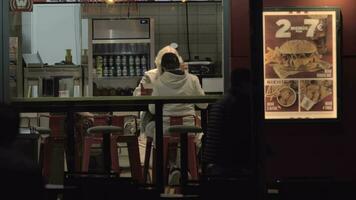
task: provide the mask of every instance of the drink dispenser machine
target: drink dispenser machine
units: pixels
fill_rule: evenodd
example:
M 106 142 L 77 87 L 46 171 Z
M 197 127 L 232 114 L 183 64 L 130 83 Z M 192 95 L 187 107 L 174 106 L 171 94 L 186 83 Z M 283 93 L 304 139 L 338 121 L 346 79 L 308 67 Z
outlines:
M 98 18 L 89 20 L 89 59 L 88 88 L 88 96 L 131 96 L 134 89 L 137 85 L 143 74 L 154 66 L 154 34 L 153 19 L 147 18 L 135 18 L 113 19 Z

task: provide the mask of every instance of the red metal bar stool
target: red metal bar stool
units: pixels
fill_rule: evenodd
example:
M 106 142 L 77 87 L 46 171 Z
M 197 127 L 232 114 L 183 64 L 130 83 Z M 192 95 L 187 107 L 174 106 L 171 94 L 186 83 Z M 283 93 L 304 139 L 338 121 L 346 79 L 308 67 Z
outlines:
M 163 173 L 166 180 L 168 180 L 168 174 L 169 170 L 168 165 L 168 157 L 170 148 L 175 152 L 177 151 L 178 145 L 180 142 L 180 134 L 172 132 L 169 134 L 165 134 L 163 137 L 163 156 L 165 169 Z M 188 135 L 187 137 L 188 153 L 189 151 L 188 158 L 188 168 L 191 175 L 191 180 L 198 180 L 198 167 L 197 156 L 196 158 L 197 153 L 195 139 L 195 135 Z M 147 138 L 146 146 L 144 166 L 144 173 L 145 183 L 147 180 L 149 163 L 153 139 L 150 137 Z M 183 125 L 183 121 L 184 117 L 193 117 L 195 121 L 195 124 L 198 124 L 196 116 L 192 115 L 187 115 L 185 116 L 165 116 L 170 118 L 170 126 L 179 125 Z M 153 153 L 152 180 L 151 178 L 152 182 L 155 182 L 155 173 L 156 169 L 155 162 L 156 158 L 155 151 Z
M 82 154 L 81 171 L 84 172 L 88 172 L 89 168 L 89 162 L 91 153 L 91 149 L 93 145 L 101 145 L 103 141 L 102 137 L 102 133 L 96 134 L 98 133 L 90 133 L 86 132 L 88 133 L 83 133 L 82 144 Z M 109 115 L 95 115 L 93 118 L 93 122 L 92 127 L 99 126 L 105 126 L 109 125 L 109 119 L 110 121 Z M 112 166 L 112 169 L 115 171 L 119 170 L 117 166 Z M 116 154 L 111 156 L 112 159 L 117 156 L 119 156 Z M 116 153 L 113 151 L 111 151 L 111 154 Z
M 172 134 L 176 134 L 179 135 L 181 152 L 181 161 L 180 159 L 181 167 L 181 179 L 180 183 L 182 191 L 183 194 L 185 190 L 185 188 L 183 187 L 187 186 L 188 178 L 188 173 L 187 169 L 192 170 L 190 165 L 189 163 L 192 152 L 190 152 L 191 148 L 188 144 L 192 142 L 189 139 L 189 133 L 197 133 L 202 132 L 202 128 L 194 126 L 176 125 L 174 125 L 169 127 L 167 131 Z
M 66 150 L 66 140 L 64 134 L 64 124 L 65 116 L 63 115 L 42 115 L 39 117 L 44 117 L 49 118 L 49 128 L 43 127 L 35 127 L 35 130 L 39 133 L 41 137 L 40 146 L 40 159 L 39 157 L 40 164 L 42 168 L 42 174 L 48 181 L 51 173 L 51 163 L 52 157 L 51 155 L 53 151 L 55 145 L 59 144 L 59 145 L 63 146 L 64 150 L 64 154 Z
M 119 174 L 120 174 L 119 156 L 118 151 L 118 147 L 117 143 L 126 143 L 127 145 L 132 178 L 139 181 L 139 182 L 143 182 L 142 172 L 140 158 L 139 156 L 138 139 L 136 134 L 132 135 L 124 134 L 123 128 L 125 128 L 125 117 L 134 117 L 136 126 L 137 126 L 136 116 L 125 115 L 123 116 L 111 116 L 110 118 L 106 118 L 109 116 L 98 118 L 94 116 L 94 127 L 91 128 L 100 126 L 100 129 L 88 129 L 88 135 L 84 136 L 83 143 L 82 172 L 87 172 L 89 168 L 89 164 L 90 152 L 91 146 L 95 144 L 103 144 L 103 138 L 101 131 L 108 132 L 107 128 L 114 127 L 122 129 L 119 131 L 115 129 L 115 132 L 111 132 L 110 139 L 110 150 L 111 170 Z M 111 126 L 106 125 L 111 123 Z

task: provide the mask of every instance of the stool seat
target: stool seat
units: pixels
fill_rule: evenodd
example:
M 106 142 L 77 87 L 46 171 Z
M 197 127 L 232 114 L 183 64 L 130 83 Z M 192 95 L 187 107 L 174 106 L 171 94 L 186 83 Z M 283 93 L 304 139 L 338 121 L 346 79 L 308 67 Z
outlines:
M 116 133 L 121 132 L 124 130 L 120 127 L 116 126 L 95 126 L 90 128 L 86 131 L 90 134 L 101 133 Z
M 169 133 L 197 133 L 202 132 L 202 128 L 194 126 L 182 125 L 173 125 L 169 127 L 168 130 Z
M 51 129 L 50 128 L 42 127 L 35 127 L 35 129 L 38 133 L 42 135 L 43 134 L 50 134 L 51 133 Z

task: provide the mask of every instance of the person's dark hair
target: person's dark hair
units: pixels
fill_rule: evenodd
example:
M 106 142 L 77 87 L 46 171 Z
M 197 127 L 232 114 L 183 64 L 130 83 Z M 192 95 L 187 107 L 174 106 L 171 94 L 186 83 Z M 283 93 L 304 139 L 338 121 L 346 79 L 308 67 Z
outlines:
M 162 68 L 166 71 L 175 70 L 175 69 L 179 69 L 180 63 L 178 57 L 173 53 L 165 53 L 162 57 L 161 64 Z
M 15 108 L 9 105 L 5 104 L 0 104 L 0 126 L 3 130 L 0 134 L 0 145 L 4 146 L 9 145 L 10 145 L 15 141 L 16 137 L 19 132 L 19 114 Z

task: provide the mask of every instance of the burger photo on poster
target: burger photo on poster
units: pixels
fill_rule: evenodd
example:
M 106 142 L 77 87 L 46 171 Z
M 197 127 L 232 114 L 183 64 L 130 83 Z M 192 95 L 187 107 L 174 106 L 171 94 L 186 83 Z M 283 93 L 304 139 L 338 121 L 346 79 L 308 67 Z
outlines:
M 285 42 L 279 47 L 275 47 L 275 49 L 271 49 L 270 47 L 267 47 L 267 52 L 265 55 L 265 65 L 271 65 L 275 73 L 281 78 L 287 78 L 288 76 L 297 74 L 301 72 L 316 72 L 320 70 L 330 69 L 332 66 L 331 64 L 325 61 L 321 60 L 322 56 L 318 53 L 318 49 L 314 42 L 306 40 L 290 40 Z

